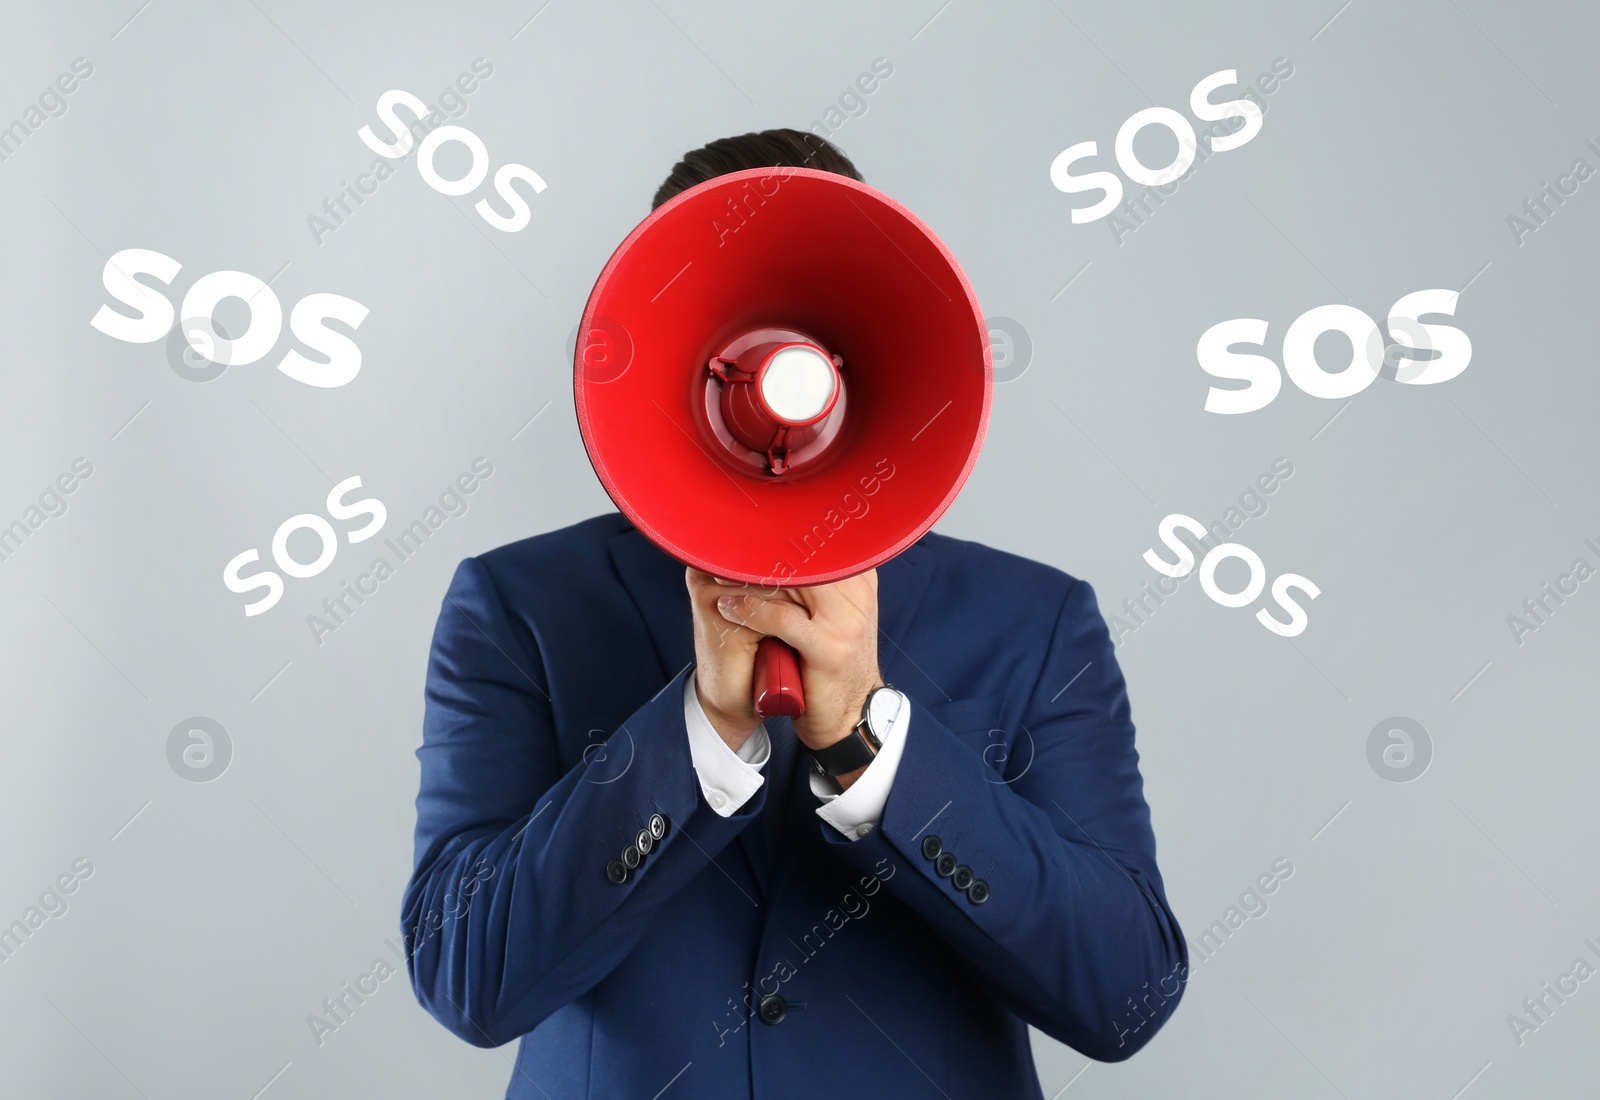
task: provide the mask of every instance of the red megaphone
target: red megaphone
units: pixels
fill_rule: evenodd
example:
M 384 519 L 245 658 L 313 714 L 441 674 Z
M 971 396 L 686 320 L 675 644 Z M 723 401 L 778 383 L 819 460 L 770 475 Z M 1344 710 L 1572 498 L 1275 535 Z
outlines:
M 972 288 L 950 252 L 928 227 L 898 202 L 859 181 L 818 170 L 782 167 L 729 173 L 686 190 L 653 211 L 616 249 L 592 289 L 580 327 L 574 374 L 576 413 L 588 455 L 607 493 L 637 529 L 668 554 L 714 576 L 772 588 L 825 584 L 874 568 L 921 538 L 953 501 L 978 458 L 993 395 L 989 333 Z M 797 652 L 774 637 L 758 646 L 754 706 L 761 718 L 804 714 Z

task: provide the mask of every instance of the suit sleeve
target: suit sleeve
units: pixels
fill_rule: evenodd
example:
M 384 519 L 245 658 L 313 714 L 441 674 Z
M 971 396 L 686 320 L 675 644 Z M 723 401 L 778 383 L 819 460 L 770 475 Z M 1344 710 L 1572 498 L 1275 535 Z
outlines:
M 914 707 L 904 752 L 878 828 L 853 843 L 826 828 L 823 835 L 864 871 L 887 856 L 897 868 L 885 888 L 922 915 L 1020 1017 L 1087 1056 L 1104 1061 L 1124 1060 L 1144 1045 L 1175 1009 L 1187 977 L 1187 945 L 1163 892 L 1123 678 L 1090 585 L 1078 580 L 1064 599 L 1004 775 L 997 774 L 975 749 L 918 707 Z
M 427 679 L 414 869 L 401 906 L 411 984 L 424 1007 L 460 1038 L 479 1046 L 497 1046 L 525 1034 L 551 1013 L 585 993 L 616 967 L 647 930 L 653 915 L 754 819 L 766 796 L 758 789 L 739 816 L 720 817 L 704 804 L 691 762 L 684 719 L 682 672 L 614 731 L 590 731 L 587 751 L 567 768 L 561 762 L 546 676 L 534 635 L 508 615 L 483 565 L 469 558 L 456 570 L 434 634 Z M 618 883 L 614 864 L 654 815 L 667 831 Z

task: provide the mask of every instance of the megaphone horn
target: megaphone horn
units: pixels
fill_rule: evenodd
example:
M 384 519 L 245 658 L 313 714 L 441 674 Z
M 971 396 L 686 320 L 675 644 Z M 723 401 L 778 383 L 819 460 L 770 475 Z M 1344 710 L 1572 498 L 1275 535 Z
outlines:
M 959 493 L 981 449 L 992 398 L 992 357 L 986 325 L 970 284 L 943 242 L 905 207 L 860 181 L 808 168 L 750 169 L 721 176 L 684 191 L 653 211 L 620 244 L 596 280 L 580 324 L 574 374 L 576 412 L 589 459 L 611 499 L 642 534 L 679 561 L 720 577 L 770 588 L 829 583 L 873 569 L 924 535 Z M 757 646 L 754 707 L 761 718 L 804 714 L 803 672 L 796 652 L 770 637 Z M 733 233 L 728 212 L 737 209 L 743 218 Z M 843 528 L 840 503 L 854 518 Z

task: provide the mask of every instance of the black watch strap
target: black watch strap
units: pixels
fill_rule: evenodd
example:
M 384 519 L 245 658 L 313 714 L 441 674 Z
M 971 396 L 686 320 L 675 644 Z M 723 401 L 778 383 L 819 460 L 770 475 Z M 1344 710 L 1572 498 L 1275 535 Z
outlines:
M 869 692 L 859 720 L 848 735 L 837 742 L 820 750 L 804 749 L 814 772 L 821 776 L 833 778 L 863 768 L 871 764 L 882 744 L 871 729 L 868 717 L 873 696 L 879 691 L 895 689 L 886 684 Z
M 814 771 L 823 777 L 837 777 L 867 766 L 874 760 L 876 752 L 869 744 L 870 733 L 862 722 L 858 724 L 845 738 L 820 750 L 804 749 Z

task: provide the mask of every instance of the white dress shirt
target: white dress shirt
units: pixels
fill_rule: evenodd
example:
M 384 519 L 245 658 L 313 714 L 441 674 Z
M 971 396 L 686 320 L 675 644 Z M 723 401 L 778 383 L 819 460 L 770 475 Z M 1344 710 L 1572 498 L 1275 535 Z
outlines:
M 771 740 L 764 725 L 758 727 L 735 753 L 713 727 L 698 698 L 694 675 L 685 678 L 684 712 L 692 763 L 708 806 L 724 818 L 738 811 L 765 782 L 761 770 L 771 757 Z M 799 765 L 807 768 L 812 792 L 820 801 L 816 814 L 850 840 L 860 839 L 879 822 L 896 773 L 910 717 L 910 700 L 901 693 L 902 703 L 874 758 L 848 790 L 839 793 L 833 780 L 817 775 L 806 760 Z

